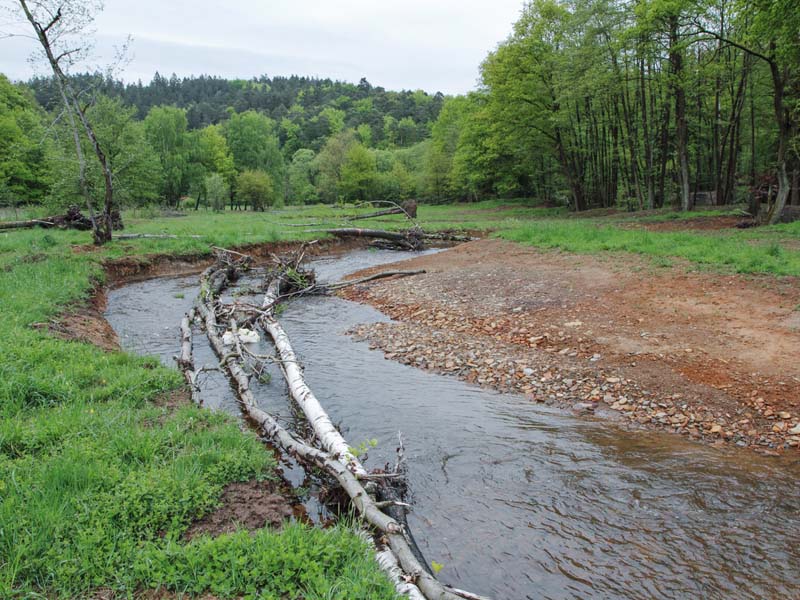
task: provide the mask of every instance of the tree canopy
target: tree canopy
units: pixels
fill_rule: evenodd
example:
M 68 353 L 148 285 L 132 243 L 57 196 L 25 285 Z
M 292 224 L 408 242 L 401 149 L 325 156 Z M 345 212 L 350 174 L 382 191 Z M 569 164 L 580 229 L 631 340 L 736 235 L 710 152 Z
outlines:
M 217 173 L 234 200 L 239 192 L 241 174 L 268 176 L 270 204 L 280 201 L 292 203 L 416 199 L 439 202 L 497 197 L 527 197 L 580 210 L 599 207 L 636 209 L 768 199 L 771 219 L 779 216 L 783 202 L 800 203 L 798 120 L 800 101 L 800 14 L 788 0 L 734 0 L 720 4 L 701 0 L 530 0 L 509 34 L 482 62 L 480 87 L 466 95 L 451 97 L 419 91 L 389 92 L 362 79 L 358 84 L 294 76 L 230 80 L 213 77 L 166 78 L 157 74 L 149 84 L 121 82 L 93 74 L 75 75 L 75 84 L 95 90 L 95 112 L 123 148 L 114 147 L 115 162 L 149 180 L 138 187 L 118 173 L 125 204 L 160 200 L 176 206 L 185 195 L 196 196 L 195 206 L 203 205 L 210 176 Z M 0 157 L 0 201 L 39 201 L 66 179 L 49 154 L 64 155 L 66 146 L 47 134 L 46 122 L 58 121 L 59 95 L 51 80 L 37 77 L 28 83 L 42 109 L 25 89 L 0 79 L 0 126 L 4 133 Z M 161 167 L 153 170 L 152 152 Z

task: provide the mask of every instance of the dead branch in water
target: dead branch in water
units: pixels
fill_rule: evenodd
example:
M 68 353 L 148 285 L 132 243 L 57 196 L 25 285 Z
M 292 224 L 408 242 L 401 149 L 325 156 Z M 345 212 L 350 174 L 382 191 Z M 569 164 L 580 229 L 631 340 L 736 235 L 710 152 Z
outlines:
M 235 386 L 243 411 L 271 439 L 285 452 L 321 469 L 336 480 L 362 518 L 381 533 L 381 543 L 387 544 L 378 554 L 379 563 L 395 584 L 397 591 L 414 599 L 441 600 L 485 599 L 444 586 L 427 569 L 414 554 L 401 524 L 380 509 L 385 504 L 379 504 L 360 480 L 373 480 L 374 475 L 366 473 L 305 382 L 302 371 L 288 337 L 275 317 L 275 307 L 284 293 L 290 293 L 306 273 L 300 266 L 304 251 L 303 247 L 290 260 L 278 259 L 277 268 L 269 272 L 267 289 L 257 321 L 272 338 L 279 353 L 281 368 L 294 400 L 303 410 L 324 450 L 315 447 L 291 434 L 268 413 L 258 407 L 250 387 L 250 376 L 245 368 L 246 360 L 241 344 L 235 343 L 232 350 L 222 342 L 218 315 L 229 312 L 219 304 L 219 295 L 237 275 L 238 265 L 248 266 L 250 262 L 244 254 L 234 258 L 234 254 L 219 248 L 219 263 L 205 271 L 201 277 L 200 294 L 197 301 L 197 310 L 204 322 L 207 335 L 212 347 Z M 233 319 L 230 324 L 236 340 L 236 323 Z M 378 485 L 370 482 L 369 487 Z
M 197 372 L 194 366 L 192 352 L 192 329 L 191 327 L 196 315 L 196 311 L 193 307 L 181 321 L 181 351 L 179 356 L 174 358 L 183 374 L 190 391 L 191 397 L 195 404 L 201 404 L 197 382 Z
M 335 229 L 312 230 L 306 230 L 309 232 L 322 232 L 342 238 L 357 237 L 361 237 L 387 241 L 391 243 L 391 246 L 404 250 L 416 251 L 423 249 L 423 239 L 422 230 L 418 228 L 413 228 L 408 230 L 397 232 L 371 229 L 353 228 L 333 228 Z

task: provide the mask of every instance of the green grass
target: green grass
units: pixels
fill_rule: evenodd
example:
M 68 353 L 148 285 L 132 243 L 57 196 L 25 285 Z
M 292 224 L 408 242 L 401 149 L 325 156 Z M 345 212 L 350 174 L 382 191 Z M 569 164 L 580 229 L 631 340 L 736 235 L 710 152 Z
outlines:
M 653 232 L 644 230 L 625 229 L 591 220 L 550 220 L 531 223 L 520 223 L 498 233 L 504 239 L 544 248 L 557 248 L 566 251 L 587 254 L 606 252 L 624 252 L 642 255 L 663 261 L 671 258 L 682 259 L 717 270 L 744 273 L 764 273 L 782 276 L 800 276 L 800 251 L 790 248 L 785 242 L 791 239 L 797 239 L 800 232 L 795 224 L 747 231 L 705 232 Z
M 126 594 L 142 588 L 161 588 L 193 594 L 210 593 L 223 597 L 381 599 L 395 598 L 392 586 L 383 578 L 367 546 L 345 524 L 325 531 L 294 524 L 280 532 L 266 530 L 184 540 L 182 536 L 190 523 L 218 506 L 224 485 L 231 482 L 274 477 L 276 462 L 254 434 L 242 433 L 234 419 L 190 406 L 170 411 L 153 401 L 182 384 L 178 371 L 162 367 L 157 361 L 120 352 L 107 353 L 87 344 L 61 340 L 31 326 L 55 318 L 67 305 L 84 300 L 103 277 L 102 260 L 123 255 L 140 256 L 154 252 L 209 253 L 209 244 L 230 245 L 286 238 L 248 214 L 208 219 L 209 214 L 180 220 L 177 231 L 204 230 L 204 240 L 138 240 L 134 243 L 114 242 L 99 251 L 75 251 L 73 247 L 90 244 L 88 232 L 23 230 L 0 233 L 0 392 L 0 598 L 52 597 L 67 598 L 85 597 L 101 586 Z M 160 230 L 161 224 L 142 221 L 138 230 Z
M 80 597 L 101 586 L 128 593 L 139 588 L 166 588 L 179 592 L 267 598 L 393 598 L 393 593 L 362 542 L 346 525 L 323 531 L 294 525 L 281 532 L 263 531 L 184 541 L 182 535 L 191 521 L 215 508 L 225 483 L 274 475 L 274 460 L 253 435 L 241 433 L 233 420 L 191 407 L 170 412 L 153 401 L 182 384 L 177 371 L 160 366 L 156 361 L 119 352 L 106 353 L 90 345 L 60 340 L 32 326 L 53 319 L 69 305 L 87 299 L 94 284 L 103 281 L 102 261 L 125 256 L 147 262 L 152 254 L 208 255 L 211 245 L 235 247 L 258 243 L 309 239 L 324 236 L 290 224 L 323 222 L 325 226 L 339 226 L 342 215 L 370 212 L 369 208 L 310 206 L 263 213 L 190 212 L 184 217 L 152 218 L 144 210 L 126 214 L 126 233 L 169 233 L 179 238 L 116 240 L 99 250 L 90 246 L 90 233 L 34 229 L 0 232 L 0 506 L 0 597 Z M 625 252 L 650 257 L 657 266 L 669 269 L 676 259 L 718 270 L 800 276 L 800 223 L 747 230 L 651 232 L 633 228 L 637 219 L 628 214 L 601 218 L 576 218 L 562 209 L 541 207 L 529 201 L 420 206 L 418 222 L 428 230 L 457 229 L 491 231 L 503 238 L 535 246 L 582 253 Z M 353 222 L 356 226 L 397 229 L 409 226 L 401 215 Z M 680 214 L 663 211 L 643 217 L 651 221 L 709 216 L 705 213 Z

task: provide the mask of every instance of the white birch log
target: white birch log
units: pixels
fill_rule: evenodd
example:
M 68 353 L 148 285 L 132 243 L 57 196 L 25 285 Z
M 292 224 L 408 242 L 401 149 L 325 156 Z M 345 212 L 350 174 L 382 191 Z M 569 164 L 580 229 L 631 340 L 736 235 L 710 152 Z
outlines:
M 343 437 L 334 425 L 316 397 L 306 383 L 297 357 L 292 347 L 289 337 L 278 321 L 274 317 L 274 307 L 279 300 L 282 274 L 278 274 L 269 284 L 262 305 L 263 314 L 258 321 L 264 329 L 272 338 L 280 358 L 280 366 L 288 386 L 292 398 L 305 415 L 320 443 L 330 454 L 348 464 L 353 471 L 360 475 L 366 475 L 366 471 Z
M 403 579 L 414 583 L 426 600 L 489 600 L 472 594 L 463 595 L 439 582 L 416 558 L 404 534 L 402 525 L 380 510 L 374 499 L 362 485 L 352 464 L 343 463 L 335 453 L 319 450 L 296 438 L 284 428 L 268 413 L 259 408 L 250 388 L 250 377 L 245 370 L 241 350 L 226 353 L 226 348 L 218 332 L 219 326 L 213 306 L 215 296 L 226 283 L 228 277 L 209 268 L 203 274 L 201 281 L 201 292 L 197 309 L 205 324 L 207 335 L 213 349 L 236 384 L 237 394 L 246 415 L 259 426 L 260 430 L 287 453 L 298 457 L 321 468 L 334 478 L 349 497 L 353 505 L 364 520 L 381 532 L 396 560 L 404 572 Z M 273 307 L 279 296 L 280 282 L 278 277 L 270 286 L 263 306 L 269 309 L 271 321 L 277 322 L 271 315 Z M 320 411 L 327 416 L 320 406 Z
M 193 307 L 181 320 L 181 350 L 180 355 L 175 359 L 182 373 L 190 391 L 192 401 L 196 404 L 201 404 L 201 400 L 197 383 L 197 373 L 194 366 L 192 351 L 192 333 L 191 324 L 195 317 L 196 311 Z

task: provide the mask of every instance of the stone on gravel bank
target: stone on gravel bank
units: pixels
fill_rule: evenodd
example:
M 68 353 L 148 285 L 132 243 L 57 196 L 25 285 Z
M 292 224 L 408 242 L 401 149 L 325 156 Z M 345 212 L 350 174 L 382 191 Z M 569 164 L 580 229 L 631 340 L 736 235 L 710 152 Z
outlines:
M 540 332 L 524 327 L 521 320 L 510 314 L 478 317 L 458 302 L 409 303 L 408 291 L 419 286 L 425 276 L 409 280 L 388 281 L 366 286 L 356 286 L 342 293 L 345 298 L 373 305 L 400 322 L 370 324 L 354 328 L 348 333 L 383 351 L 386 358 L 439 373 L 453 375 L 472 383 L 500 391 L 525 394 L 533 401 L 561 407 L 585 414 L 599 412 L 608 416 L 615 414 L 632 425 L 666 430 L 710 443 L 729 443 L 766 452 L 784 448 L 800 448 L 800 422 L 796 416 L 784 411 L 773 411 L 756 390 L 745 407 L 740 405 L 727 412 L 692 400 L 685 390 L 669 389 L 650 390 L 612 366 L 604 365 L 602 355 L 594 351 L 591 342 L 574 333 L 583 323 L 576 320 Z

